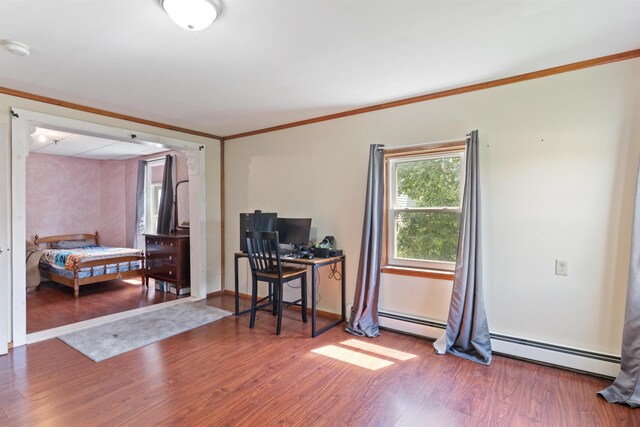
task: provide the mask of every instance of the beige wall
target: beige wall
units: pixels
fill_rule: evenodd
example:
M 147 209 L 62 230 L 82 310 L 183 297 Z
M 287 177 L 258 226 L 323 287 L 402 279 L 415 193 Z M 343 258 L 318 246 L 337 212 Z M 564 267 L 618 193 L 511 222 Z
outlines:
M 198 143 L 206 146 L 206 172 L 205 183 L 207 216 L 206 221 L 207 253 L 207 292 L 212 292 L 220 290 L 221 271 L 220 264 L 220 231 L 221 223 L 220 200 L 220 143 L 216 140 L 153 127 L 70 109 L 0 94 L 0 124 L 7 124 L 7 132 L 11 133 L 11 120 L 10 111 L 11 107 L 24 109 L 104 125 L 171 138 Z M 0 156 L 10 156 L 10 149 L 11 139 L 8 134 L 6 139 L 1 139 Z M 0 202 L 5 203 L 5 195 L 1 195 Z
M 380 143 L 393 146 L 461 137 L 474 128 L 480 131 L 481 182 L 483 199 L 484 283 L 490 331 L 605 353 L 619 354 L 628 269 L 632 210 L 640 146 L 640 60 L 636 59 L 502 87 L 225 142 L 226 254 L 230 254 L 239 248 L 238 214 L 256 209 L 276 212 L 285 217 L 313 217 L 313 238 L 333 234 L 347 255 L 347 302 L 352 302 L 358 262 L 369 143 Z M 446 320 L 452 284 L 444 281 L 383 275 L 380 306 L 384 309 L 432 319 Z M 323 276 L 320 287 L 320 308 L 339 312 L 338 283 Z M 568 260 L 568 277 L 554 275 L 554 259 Z M 233 257 L 226 256 L 226 288 L 233 287 Z M 241 266 L 241 291 L 246 292 L 246 266 Z

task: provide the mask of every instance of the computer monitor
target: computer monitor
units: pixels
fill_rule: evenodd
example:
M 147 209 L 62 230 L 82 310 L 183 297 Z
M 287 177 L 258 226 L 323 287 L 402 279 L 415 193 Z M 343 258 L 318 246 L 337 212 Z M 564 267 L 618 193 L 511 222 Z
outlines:
M 276 229 L 279 233 L 279 240 L 280 244 L 288 244 L 296 246 L 307 245 L 310 239 L 311 218 L 277 218 L 277 222 Z
M 240 221 L 240 251 L 247 253 L 246 231 L 276 231 L 277 213 L 268 213 L 257 210 L 252 213 L 240 213 L 239 223 Z

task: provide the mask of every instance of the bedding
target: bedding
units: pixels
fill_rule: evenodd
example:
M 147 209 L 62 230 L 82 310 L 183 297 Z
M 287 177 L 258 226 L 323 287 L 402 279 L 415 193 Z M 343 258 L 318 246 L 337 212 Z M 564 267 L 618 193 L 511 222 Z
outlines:
M 96 245 L 95 244 L 71 249 L 44 249 L 40 263 L 57 269 L 61 269 L 73 271 L 75 264 L 81 261 L 88 261 L 123 256 L 137 256 L 142 255 L 142 251 L 137 249 L 125 248 L 119 248 Z M 138 261 L 138 270 L 141 264 Z M 124 265 L 129 263 L 120 263 Z
M 87 246 L 97 246 L 94 239 L 86 239 L 82 240 L 65 240 L 51 243 L 51 249 L 72 249 L 81 248 Z
M 99 276 L 105 274 L 113 274 L 139 270 L 142 268 L 142 261 L 134 261 L 133 263 L 125 262 L 117 264 L 106 264 L 106 271 L 102 266 L 93 268 L 89 267 L 79 269 L 77 276 L 80 279 L 90 277 Z M 50 264 L 41 262 L 39 266 L 40 272 L 44 271 L 54 273 L 67 278 L 72 279 L 74 278 L 74 271 L 63 268 L 59 268 Z
M 41 277 L 73 288 L 74 296 L 79 298 L 79 290 L 81 286 L 118 279 L 138 278 L 148 287 L 145 277 L 144 253 L 138 249 L 109 247 L 99 245 L 99 234 L 96 230 L 95 234 L 73 234 L 43 237 L 35 235 L 34 242 L 36 246 L 43 244 L 48 245 L 43 251 L 38 265 Z

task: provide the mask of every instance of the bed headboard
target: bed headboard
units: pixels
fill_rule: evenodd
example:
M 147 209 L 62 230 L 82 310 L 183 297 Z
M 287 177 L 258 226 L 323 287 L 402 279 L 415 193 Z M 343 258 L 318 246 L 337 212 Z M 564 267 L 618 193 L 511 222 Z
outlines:
M 60 235 L 54 236 L 40 237 L 36 233 L 34 240 L 35 245 L 39 245 L 43 243 L 48 245 L 51 243 L 63 241 L 70 241 L 79 240 L 94 239 L 96 244 L 99 245 L 99 233 L 97 230 L 94 234 L 80 234 Z

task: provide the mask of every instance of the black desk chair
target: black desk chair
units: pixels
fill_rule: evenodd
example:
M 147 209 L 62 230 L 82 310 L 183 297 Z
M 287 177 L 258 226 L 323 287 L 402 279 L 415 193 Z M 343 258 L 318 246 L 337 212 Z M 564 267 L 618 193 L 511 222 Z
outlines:
M 248 257 L 252 273 L 252 292 L 250 328 L 254 328 L 256 310 L 270 311 L 277 316 L 277 335 L 281 334 L 282 310 L 292 305 L 301 306 L 302 321 L 307 323 L 307 272 L 306 268 L 296 268 L 282 265 L 280 258 L 278 232 L 253 232 L 247 231 L 246 236 Z M 301 279 L 301 298 L 295 301 L 289 302 L 283 301 L 283 284 L 297 279 Z M 259 300 L 257 299 L 258 289 L 257 285 L 259 281 L 269 283 L 269 295 Z M 267 300 L 268 302 L 260 304 Z

